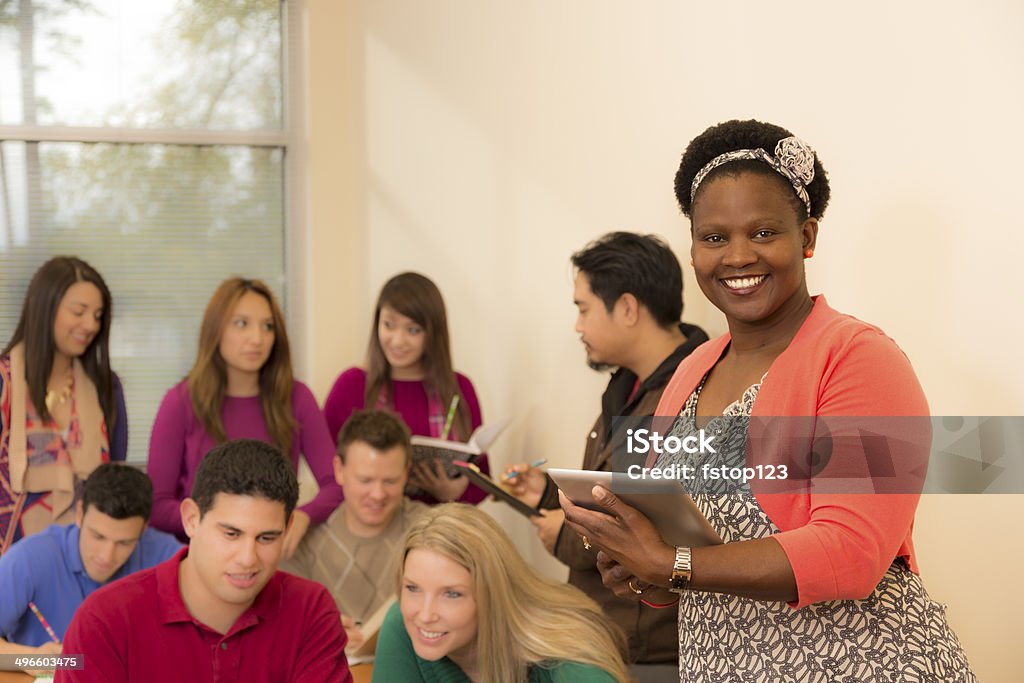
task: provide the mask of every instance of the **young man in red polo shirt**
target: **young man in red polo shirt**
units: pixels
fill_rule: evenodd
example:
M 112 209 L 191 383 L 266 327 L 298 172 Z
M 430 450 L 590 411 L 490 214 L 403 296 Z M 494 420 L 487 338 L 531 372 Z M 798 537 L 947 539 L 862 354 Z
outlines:
M 253 439 L 223 443 L 207 453 L 197 472 L 191 496 L 181 503 L 181 515 L 190 545 L 168 561 L 96 591 L 80 607 L 67 631 L 63 652 L 83 655 L 83 669 L 57 671 L 56 682 L 120 681 L 181 682 L 287 681 L 315 683 L 352 681 L 344 653 L 346 640 L 335 603 L 322 585 L 277 571 L 285 534 L 298 498 L 298 485 L 288 460 L 277 448 Z

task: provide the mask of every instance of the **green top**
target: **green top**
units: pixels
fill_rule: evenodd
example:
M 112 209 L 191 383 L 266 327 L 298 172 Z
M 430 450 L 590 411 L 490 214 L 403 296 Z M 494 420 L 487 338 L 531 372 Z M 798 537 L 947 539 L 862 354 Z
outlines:
M 467 683 L 469 679 L 459 666 L 446 657 L 436 661 L 425 660 L 416 655 L 410 638 L 405 628 L 398 604 L 395 604 L 388 613 L 380 630 L 373 667 L 372 683 Z M 529 683 L 614 683 L 613 677 L 603 670 L 592 666 L 570 661 L 550 662 L 550 668 L 532 667 L 529 672 Z

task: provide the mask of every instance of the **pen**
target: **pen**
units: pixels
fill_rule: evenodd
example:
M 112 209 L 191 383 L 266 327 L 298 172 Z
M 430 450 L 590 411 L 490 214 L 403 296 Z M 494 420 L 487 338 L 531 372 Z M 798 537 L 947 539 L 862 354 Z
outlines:
M 452 398 L 443 429 L 440 435 L 440 439 L 445 440 L 447 439 L 452 425 L 455 413 L 459 403 L 460 398 L 459 394 L 455 394 Z
M 60 640 L 38 608 L 35 603 L 30 601 L 28 605 L 31 610 L 44 628 L 54 644 L 55 643 L 60 643 Z
M 543 465 L 547 462 L 547 458 L 542 458 L 530 463 L 530 467 L 535 468 L 539 467 Z M 519 472 L 514 471 L 505 475 L 506 479 L 512 479 L 516 478 L 519 474 Z

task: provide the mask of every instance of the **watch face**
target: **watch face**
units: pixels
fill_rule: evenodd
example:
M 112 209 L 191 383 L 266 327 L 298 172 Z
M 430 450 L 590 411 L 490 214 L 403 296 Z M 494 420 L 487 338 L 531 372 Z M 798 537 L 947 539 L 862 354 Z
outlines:
M 689 548 L 677 548 L 675 562 L 670 578 L 670 590 L 674 592 L 684 592 L 687 588 L 691 578 L 691 552 Z

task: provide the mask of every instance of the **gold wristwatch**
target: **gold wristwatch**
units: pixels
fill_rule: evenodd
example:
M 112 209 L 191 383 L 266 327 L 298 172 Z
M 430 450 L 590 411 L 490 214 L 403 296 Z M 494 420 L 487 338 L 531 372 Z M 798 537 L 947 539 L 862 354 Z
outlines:
M 688 547 L 676 547 L 675 559 L 670 579 L 670 585 L 669 589 L 673 592 L 680 593 L 686 591 L 690 582 L 692 577 L 691 562 L 691 549 Z

